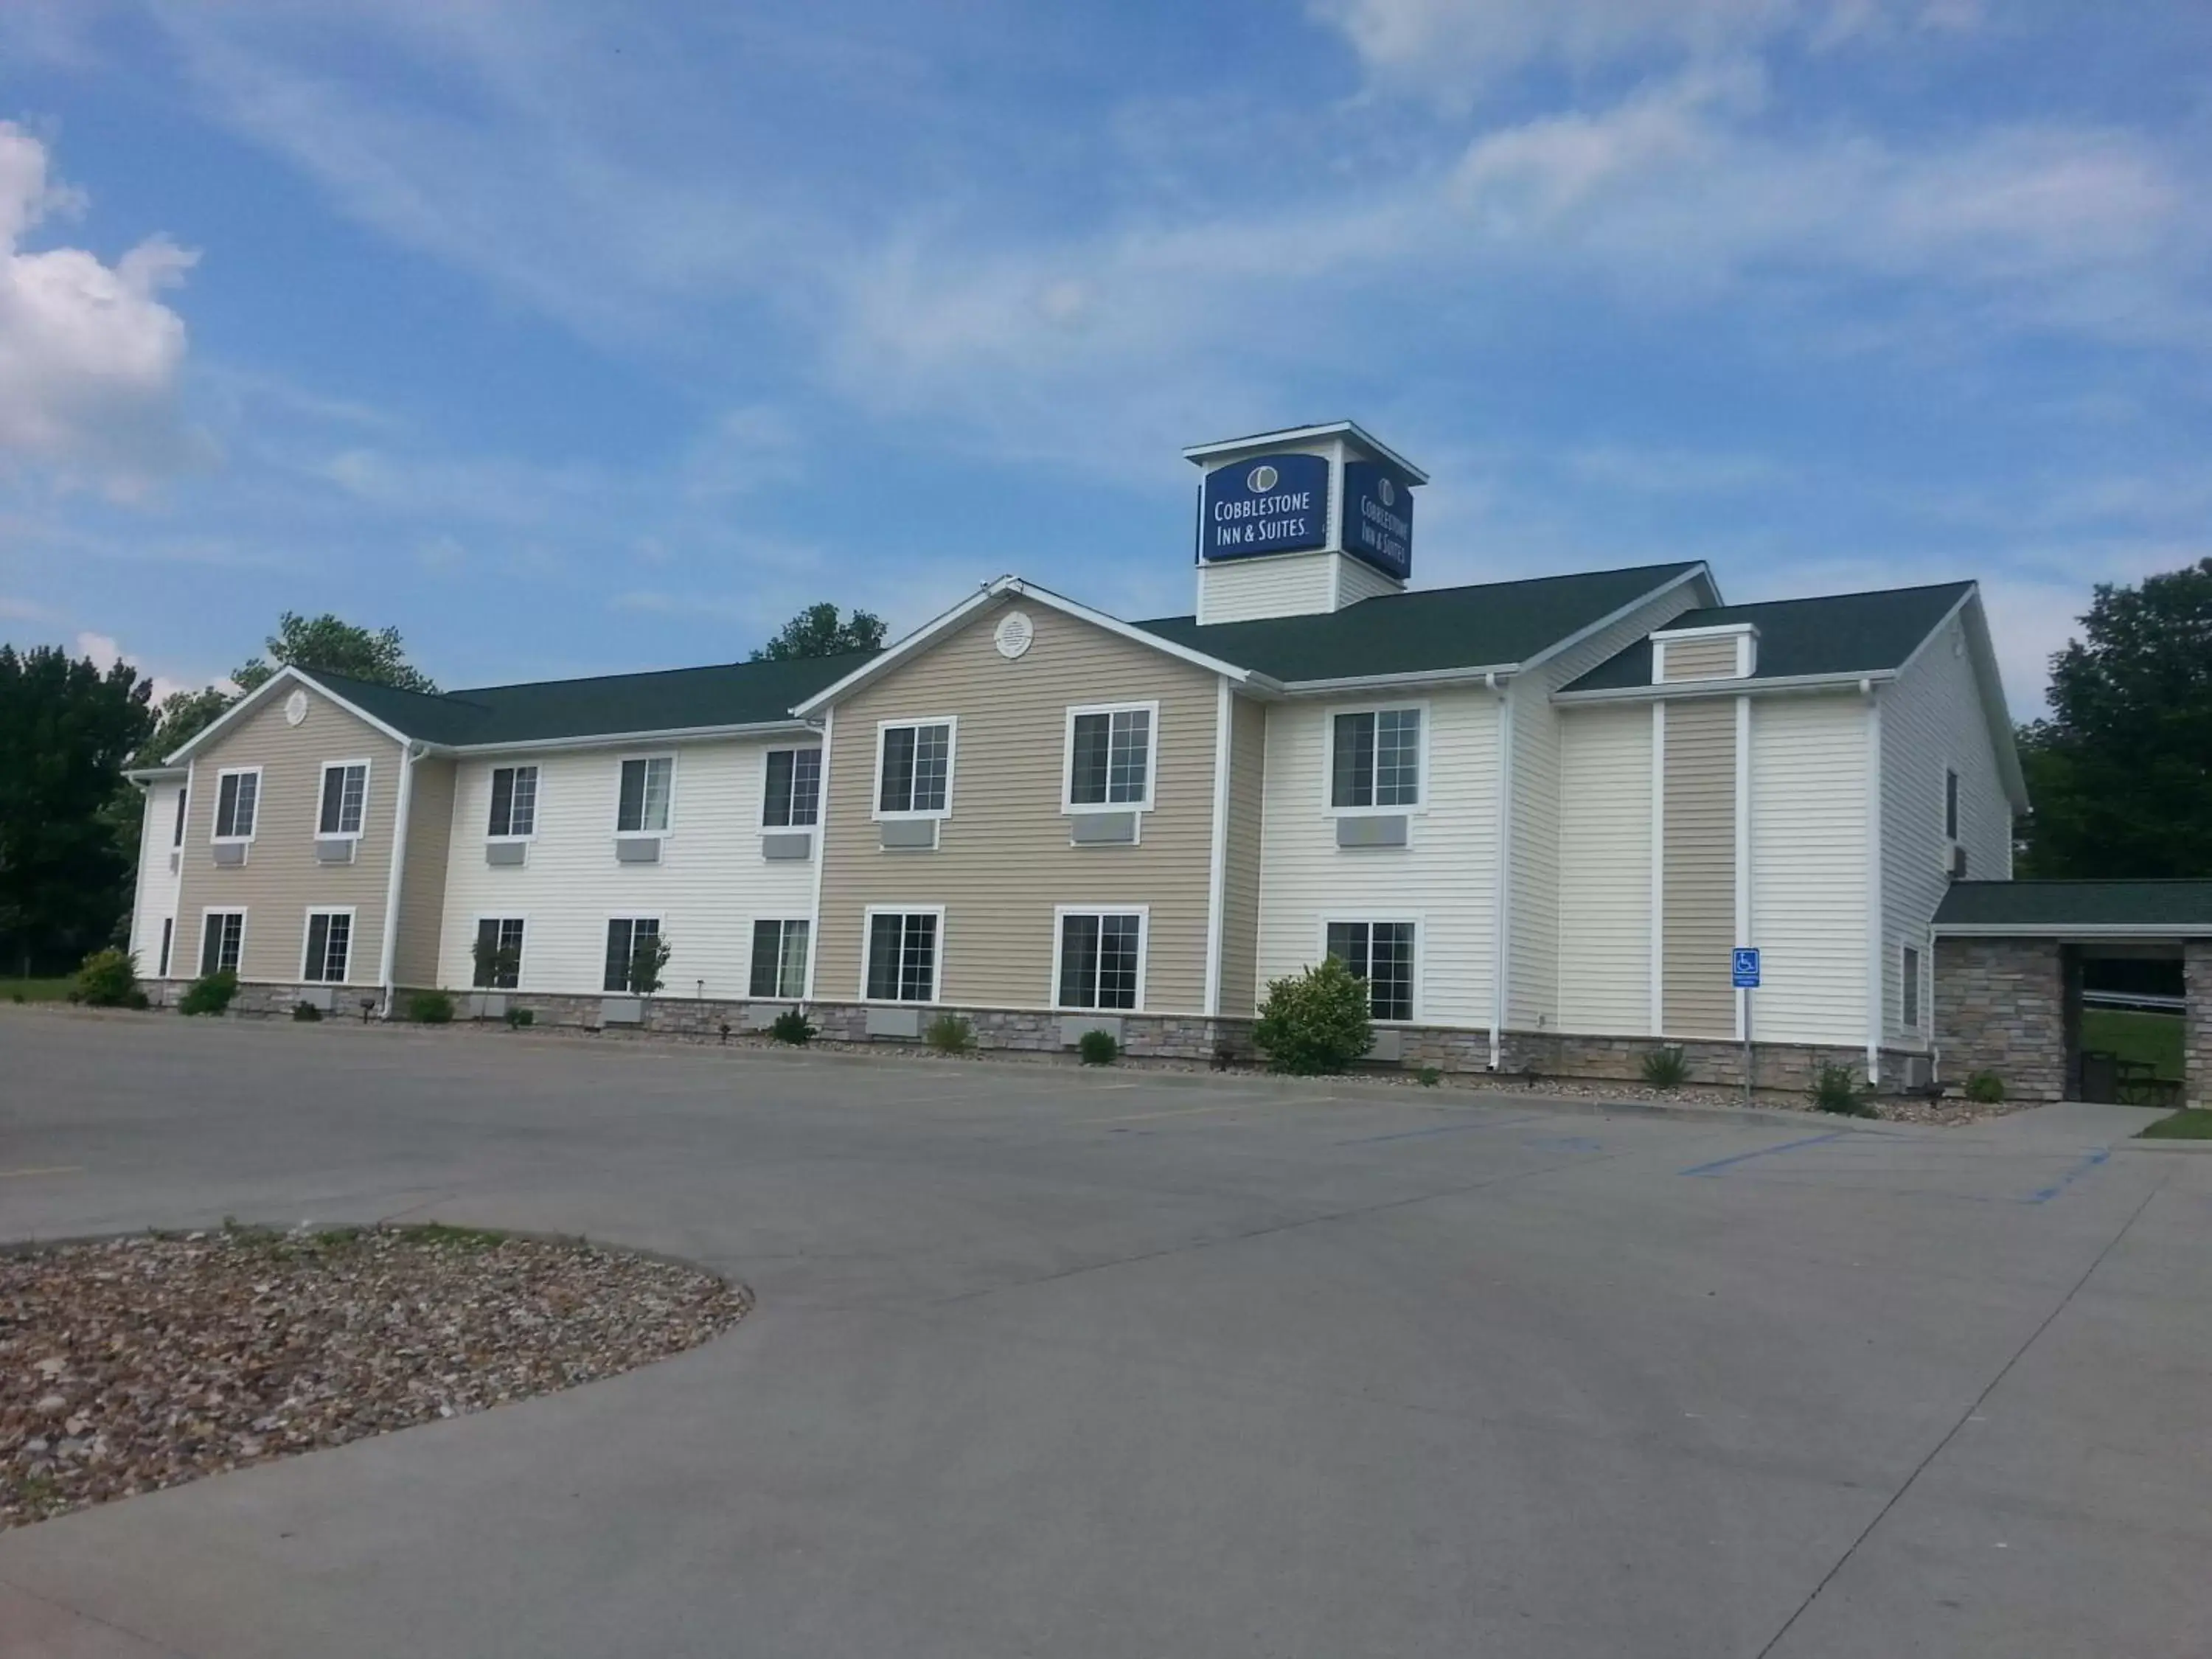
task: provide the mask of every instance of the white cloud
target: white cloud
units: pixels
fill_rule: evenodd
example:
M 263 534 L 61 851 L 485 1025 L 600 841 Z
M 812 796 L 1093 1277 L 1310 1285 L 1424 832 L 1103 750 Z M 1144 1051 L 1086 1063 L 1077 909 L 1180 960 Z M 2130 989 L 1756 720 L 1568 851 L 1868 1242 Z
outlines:
M 111 265 L 82 248 L 24 251 L 21 242 L 42 220 L 81 209 L 82 199 L 49 179 L 46 147 L 21 126 L 0 121 L 0 454 L 33 462 L 66 480 L 89 480 L 121 496 L 137 493 L 155 478 L 191 461 L 198 446 L 178 407 L 177 393 L 186 349 L 185 321 L 155 296 L 180 281 L 198 257 L 158 235 L 141 242 Z
M 1965 32 L 1980 21 L 1976 0 L 1312 0 L 1312 15 L 1343 31 L 1370 74 L 1386 82 L 1414 86 L 1447 103 L 1467 103 L 1507 74 L 1534 64 L 1554 64 L 1584 72 L 1652 53 L 1695 59 L 1729 55 L 1788 34 L 1820 51 L 1852 40 L 1927 31 Z

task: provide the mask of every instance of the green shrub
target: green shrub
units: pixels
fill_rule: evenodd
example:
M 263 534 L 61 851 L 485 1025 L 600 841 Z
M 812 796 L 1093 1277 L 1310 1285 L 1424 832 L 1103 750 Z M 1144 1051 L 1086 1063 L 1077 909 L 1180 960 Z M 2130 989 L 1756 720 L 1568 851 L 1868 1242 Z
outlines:
M 441 989 L 416 992 L 410 995 L 408 1006 L 410 1019 L 417 1023 L 436 1024 L 449 1024 L 454 1016 L 455 1006 L 453 998 Z
M 772 1038 L 780 1042 L 799 1046 L 807 1045 L 817 1034 L 817 1030 L 802 1011 L 794 1008 L 786 1010 L 776 1016 L 769 1029 Z
M 1667 1046 L 1647 1051 L 1643 1057 L 1641 1064 L 1643 1079 L 1646 1085 L 1656 1090 L 1669 1091 L 1680 1087 L 1689 1079 L 1685 1050 L 1680 1046 Z
M 531 1026 L 534 1024 L 534 1010 L 527 1007 L 515 1007 L 510 1006 L 504 1016 L 507 1024 L 514 1030 Z
M 663 988 L 663 974 L 672 951 L 672 945 L 665 934 L 658 932 L 637 934 L 629 963 L 629 991 L 641 996 L 653 994 Z
M 975 1044 L 973 1031 L 968 1021 L 960 1015 L 947 1012 L 938 1016 L 930 1021 L 923 1033 L 925 1043 L 935 1052 L 951 1054 L 963 1054 L 972 1049 Z
M 1372 1044 L 1369 986 L 1333 955 L 1300 974 L 1271 981 L 1254 1033 L 1255 1045 L 1267 1055 L 1269 1070 L 1306 1076 L 1339 1072 L 1368 1052 Z
M 185 1015 L 220 1014 L 225 1012 L 239 990 L 235 972 L 225 969 L 201 977 L 188 987 L 179 1004 L 180 1012 Z
M 295 1022 L 307 1023 L 319 1022 L 324 1018 L 323 1012 L 314 1004 L 305 1000 L 301 1000 L 295 1003 L 291 1012 L 291 1017 Z
M 1965 1082 L 1964 1091 L 1966 1099 L 1976 1103 L 1992 1104 L 2002 1103 L 2006 1097 L 2005 1085 L 2001 1077 L 1993 1071 L 1984 1069 L 1972 1073 Z
M 1419 1084 L 1424 1087 L 1436 1087 L 1440 1084 L 1442 1077 L 1441 1069 L 1432 1065 L 1420 1066 L 1416 1075 Z
M 135 958 L 126 951 L 109 947 L 87 955 L 79 968 L 70 994 L 71 1000 L 92 1006 L 145 1006 L 137 986 Z
M 1856 1072 L 1847 1066 L 1824 1064 L 1817 1073 L 1811 1094 L 1814 1107 L 1821 1112 L 1855 1116 L 1871 1117 L 1877 1115 Z
M 1102 1029 L 1091 1029 L 1079 1035 L 1077 1047 L 1080 1063 L 1088 1066 L 1112 1066 L 1120 1055 L 1120 1044 L 1111 1032 Z

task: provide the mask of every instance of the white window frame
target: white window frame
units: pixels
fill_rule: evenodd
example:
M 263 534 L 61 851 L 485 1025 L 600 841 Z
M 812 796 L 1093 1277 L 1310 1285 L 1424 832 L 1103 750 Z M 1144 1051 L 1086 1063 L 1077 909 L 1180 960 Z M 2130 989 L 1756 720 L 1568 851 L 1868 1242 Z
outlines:
M 486 771 L 485 841 L 495 843 L 528 843 L 537 840 L 537 825 L 542 816 L 544 775 L 541 762 L 494 763 Z M 491 808 L 495 797 L 495 774 L 501 770 L 518 771 L 527 769 L 538 774 L 533 784 L 532 830 L 523 834 L 492 832 L 489 829 Z M 620 772 L 617 774 L 617 811 L 618 819 L 620 808 Z M 673 777 L 672 773 L 671 817 L 673 821 Z M 510 796 L 510 823 L 512 819 Z
M 814 834 L 819 830 L 825 808 L 828 781 L 826 759 L 823 743 L 772 743 L 762 750 L 760 763 L 760 803 L 758 828 L 763 834 Z M 823 758 L 817 762 L 817 795 L 814 822 L 807 823 L 770 824 L 766 819 L 769 801 L 769 758 L 775 753 L 803 753 L 810 750 Z M 950 797 L 950 777 L 948 766 L 948 804 Z M 879 792 L 880 772 L 875 782 Z
M 524 984 L 531 933 L 529 915 L 526 912 L 503 911 L 479 913 L 473 917 L 467 939 L 467 947 L 471 959 L 469 967 L 470 989 L 475 992 L 495 992 L 520 991 Z M 473 984 L 476 969 L 474 946 L 484 921 L 503 922 L 515 920 L 522 924 L 522 944 L 518 947 L 516 977 L 517 983 L 514 988 L 482 987 Z M 604 938 L 602 934 L 601 951 L 604 957 Z
M 1066 711 L 1061 772 L 1062 787 L 1061 811 L 1066 815 L 1152 811 L 1155 800 L 1160 736 L 1160 703 L 1155 699 L 1068 706 Z M 1148 744 L 1146 754 L 1145 792 L 1140 800 L 1126 802 L 1076 803 L 1073 798 L 1073 737 L 1079 716 L 1103 715 L 1145 711 L 1148 715 Z
M 665 920 L 659 913 L 627 910 L 617 913 L 609 913 L 604 916 L 599 936 L 599 948 L 602 984 L 604 988 L 606 931 L 616 921 L 627 921 L 632 924 L 629 961 L 634 962 L 635 949 L 635 924 L 647 921 L 653 925 L 657 936 L 665 937 Z M 606 996 L 659 994 L 640 993 L 633 990 L 617 991 L 602 988 L 597 994 Z
M 1429 805 L 1431 775 L 1430 750 L 1433 721 L 1432 707 L 1427 699 L 1329 705 L 1324 708 L 1322 726 L 1320 794 L 1323 810 L 1331 817 L 1375 816 L 1404 816 L 1425 812 Z M 1338 805 L 1334 802 L 1334 737 L 1338 716 L 1382 714 L 1404 711 L 1418 712 L 1420 717 L 1418 757 L 1419 778 L 1416 798 L 1413 803 L 1381 805 Z
M 1367 909 L 1339 909 L 1322 912 L 1317 919 L 1316 953 L 1312 961 L 1316 964 L 1328 957 L 1328 934 L 1331 924 L 1410 924 L 1414 933 L 1410 993 L 1411 1011 L 1407 1020 L 1375 1020 L 1371 1023 L 1396 1028 L 1424 1024 L 1425 965 L 1425 961 L 1428 932 L 1425 913 Z
M 877 725 L 874 764 L 869 785 L 872 818 L 878 821 L 945 819 L 952 815 L 957 780 L 958 729 L 957 715 L 930 715 L 882 720 Z M 887 732 L 892 729 L 917 728 L 941 725 L 947 728 L 945 803 L 941 809 L 887 811 L 881 806 L 883 772 Z
M 373 762 L 368 757 L 321 763 L 315 801 L 313 839 L 319 841 L 338 839 L 360 841 L 364 834 L 368 819 L 369 791 L 373 775 Z M 349 831 L 343 830 L 323 831 L 320 828 L 321 810 L 330 773 L 355 766 L 362 767 L 363 772 L 362 798 L 362 828 Z M 258 795 L 257 787 L 257 829 L 258 818 Z
M 805 981 L 811 970 L 816 945 L 813 918 L 806 915 L 766 915 L 752 917 L 745 935 L 746 1000 L 767 1002 L 793 1002 L 805 1000 Z M 777 977 L 781 982 L 788 928 L 796 924 L 808 927 L 808 957 L 799 992 L 786 994 L 780 990 L 764 994 L 751 991 L 754 939 L 757 927 L 764 923 L 775 925 L 778 929 Z
M 941 904 L 887 903 L 865 907 L 862 921 L 857 1000 L 868 1006 L 890 1007 L 916 1007 L 936 1006 L 941 1003 L 946 951 L 946 908 Z M 932 967 L 931 994 L 926 1001 L 902 999 L 876 999 L 867 996 L 869 969 L 868 955 L 875 919 L 879 915 L 931 915 L 936 918 L 936 940 Z M 893 725 L 915 723 L 893 721 Z
M 1056 905 L 1054 912 L 1051 976 L 1046 1005 L 1057 1012 L 1106 1016 L 1146 1012 L 1150 941 L 1150 905 L 1102 902 Z M 1071 916 L 1135 916 L 1139 920 L 1135 1002 L 1129 1009 L 1079 1006 L 1063 1004 L 1060 1000 L 1062 976 L 1065 920 Z
M 251 844 L 255 841 L 262 817 L 261 809 L 264 800 L 264 767 L 257 765 L 222 769 L 217 772 L 210 821 L 210 844 Z M 252 830 L 245 835 L 222 834 L 220 830 L 223 780 L 230 776 L 253 775 L 256 784 Z
M 239 918 L 238 964 L 232 970 L 235 975 L 242 971 L 247 940 L 248 908 L 241 906 L 203 906 L 202 917 L 203 922 L 196 964 L 198 969 L 194 977 L 204 976 L 206 972 L 221 970 L 219 961 L 216 970 L 205 969 L 207 933 L 210 923 L 216 918 L 234 915 Z
M 300 982 L 304 983 L 346 987 L 353 983 L 353 970 L 356 959 L 356 906 L 316 905 L 308 907 L 304 915 L 301 949 Z M 335 980 L 311 978 L 308 973 L 308 954 L 314 919 L 319 916 L 331 917 L 340 915 L 348 919 L 348 949 L 344 976 Z M 327 957 L 327 939 L 326 935 L 325 961 Z
M 664 839 L 673 836 L 678 818 L 678 772 L 677 750 L 669 750 L 626 754 L 617 757 L 615 769 L 615 836 L 620 840 Z M 646 763 L 665 759 L 669 763 L 669 779 L 667 822 L 665 828 L 626 830 L 621 828 L 623 770 L 632 761 Z

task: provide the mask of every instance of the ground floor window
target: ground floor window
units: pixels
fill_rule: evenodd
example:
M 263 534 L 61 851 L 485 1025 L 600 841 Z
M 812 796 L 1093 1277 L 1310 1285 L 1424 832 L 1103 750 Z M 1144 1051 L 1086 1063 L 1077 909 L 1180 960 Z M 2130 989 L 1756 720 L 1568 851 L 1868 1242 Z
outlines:
M 1921 951 L 1913 947 L 1906 946 L 1902 949 L 1901 969 L 1901 1009 L 1902 1024 L 1908 1030 L 1917 1030 L 1921 1024 Z
M 657 918 L 620 918 L 610 920 L 607 933 L 604 988 L 609 993 L 629 993 L 638 990 L 642 979 L 639 970 L 641 955 L 659 941 L 660 924 Z
M 518 988 L 525 929 L 524 918 L 479 918 L 473 950 L 474 969 L 472 984 L 476 988 L 507 990 Z
M 174 918 L 167 918 L 163 921 L 157 977 L 166 979 L 169 975 L 174 927 Z
M 811 924 L 805 920 L 757 920 L 754 925 L 749 994 L 761 999 L 796 999 L 805 995 Z
M 1354 975 L 1368 981 L 1370 989 L 1370 1018 L 1380 1020 L 1405 1022 L 1413 1018 L 1414 923 L 1401 921 L 1330 922 L 1327 925 L 1327 952 L 1343 960 Z
M 927 1002 L 936 1001 L 939 923 L 938 912 L 872 912 L 868 918 L 866 998 L 871 1000 Z
M 308 982 L 342 983 L 347 979 L 353 914 L 348 909 L 309 911 L 301 977 Z
M 1139 1006 L 1144 921 L 1142 913 L 1063 912 L 1060 919 L 1058 1006 L 1065 1008 L 1133 1010 Z
M 203 976 L 219 972 L 236 973 L 240 965 L 246 915 L 245 910 L 209 910 L 204 912 L 200 970 Z

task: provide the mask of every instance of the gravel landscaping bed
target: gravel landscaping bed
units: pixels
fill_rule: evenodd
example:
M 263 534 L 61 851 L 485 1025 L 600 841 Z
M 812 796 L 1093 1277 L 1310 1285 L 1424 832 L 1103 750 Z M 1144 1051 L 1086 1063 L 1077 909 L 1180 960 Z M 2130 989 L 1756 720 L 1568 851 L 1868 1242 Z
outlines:
M 672 1355 L 728 1330 L 750 1308 L 749 1293 L 703 1271 L 574 1241 L 542 1241 L 436 1225 L 282 1233 L 249 1228 L 64 1247 L 0 1256 L 0 1528 L 34 1522 L 95 1503 L 586 1382 Z

